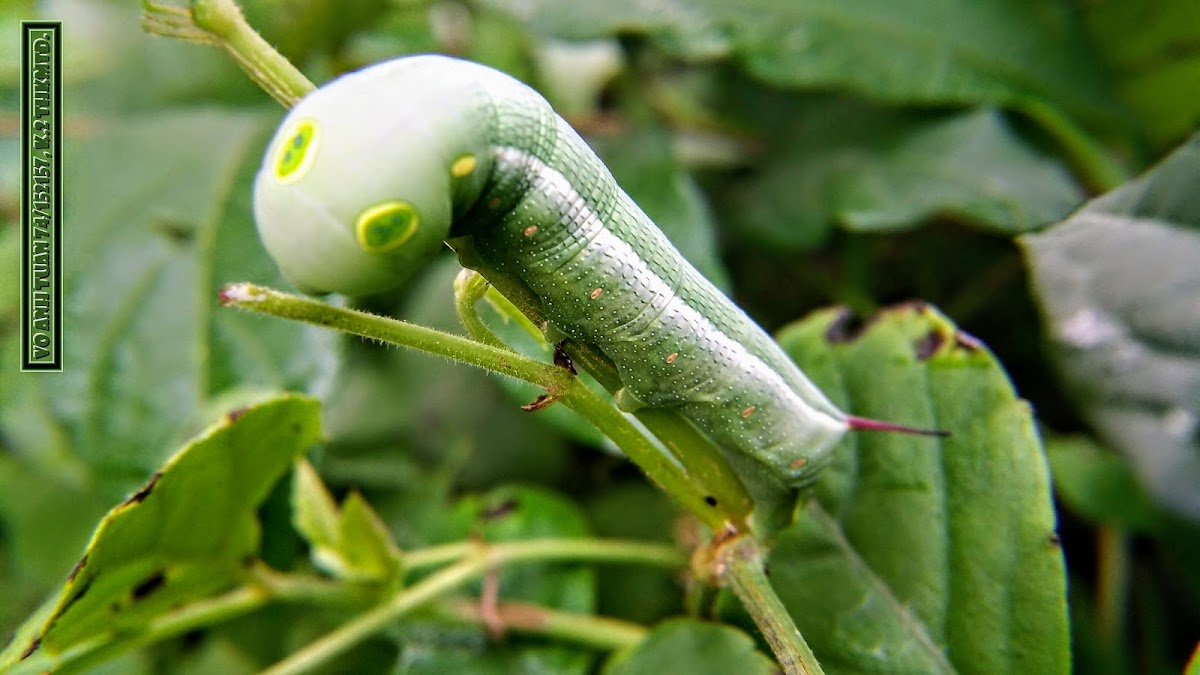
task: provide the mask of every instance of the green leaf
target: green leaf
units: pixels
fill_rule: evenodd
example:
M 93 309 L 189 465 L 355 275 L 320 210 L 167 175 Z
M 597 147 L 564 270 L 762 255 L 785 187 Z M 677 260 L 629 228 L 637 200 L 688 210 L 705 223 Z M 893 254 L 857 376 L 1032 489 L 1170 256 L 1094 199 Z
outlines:
M 1045 100 L 1090 120 L 1112 120 L 1112 102 L 1080 28 L 1066 4 L 1018 3 L 995 0 L 968 3 L 871 0 L 820 0 L 805 2 L 774 0 L 732 3 L 715 0 L 655 3 L 627 0 L 582 5 L 564 0 L 488 0 L 487 5 L 507 10 L 540 32 L 576 40 L 624 32 L 647 33 L 657 38 L 660 44 L 689 55 L 729 55 L 755 76 L 778 86 L 816 88 L 841 87 L 883 100 L 924 103 L 973 103 L 1008 104 L 1029 97 Z
M 1103 46 L 1095 51 L 1096 57 L 1106 66 L 1118 96 L 1140 118 L 1142 132 L 1159 148 L 1181 141 L 1200 123 L 1200 98 L 1177 95 L 1200 78 L 1200 55 L 1195 46 L 1200 40 L 1200 6 L 1191 0 L 1159 0 L 1152 3 L 1130 1 L 1087 3 L 1076 5 L 1094 44 Z
M 916 130 L 893 147 L 883 148 L 874 161 L 847 175 L 836 198 L 836 218 L 852 230 L 891 230 L 913 226 L 941 214 L 1005 234 L 1016 234 L 1063 218 L 1084 196 L 1067 171 L 1058 163 L 1033 151 L 1013 134 L 1003 117 L 995 110 L 984 109 L 950 117 Z
M 804 250 L 824 243 L 835 225 L 858 231 L 892 231 L 912 228 L 939 217 L 957 220 L 986 231 L 1013 234 L 1044 226 L 1064 216 L 1083 199 L 1081 191 L 1060 163 L 1033 150 L 995 110 L 988 109 L 937 116 L 896 113 L 839 96 L 781 96 L 742 86 L 727 90 L 738 102 L 728 116 L 748 116 L 750 127 L 770 134 L 761 141 L 770 148 L 754 166 L 718 186 L 720 214 L 725 225 L 743 230 L 762 244 Z
M 1047 451 L 1058 495 L 1070 509 L 1096 523 L 1142 532 L 1153 530 L 1159 514 L 1155 504 L 1151 501 L 1139 484 L 1129 464 L 1123 459 L 1086 438 L 1056 438 L 1047 442 Z
M 69 440 L 70 453 L 92 468 L 100 493 L 111 498 L 126 491 L 164 459 L 163 451 L 192 432 L 195 410 L 223 390 L 246 383 L 259 390 L 302 386 L 320 372 L 326 336 L 299 325 L 217 308 L 216 289 L 234 279 L 280 285 L 280 276 L 258 242 L 249 207 L 249 181 L 257 167 L 265 132 L 276 116 L 209 111 L 155 115 L 106 125 L 82 140 L 68 140 L 64 184 L 70 183 L 64 208 L 70 219 L 64 254 L 65 317 L 64 372 L 49 376 L 22 372 L 11 384 L 25 395 L 5 401 L 4 424 L 23 424 L 9 407 L 44 409 Z
M 644 540 L 671 543 L 673 535 L 678 528 L 680 515 L 677 508 L 659 488 L 644 481 L 627 480 L 620 483 L 607 485 L 605 490 L 594 495 L 586 505 L 590 521 L 597 537 Z M 597 567 L 598 614 L 641 623 L 651 623 L 676 613 L 682 602 L 682 593 L 675 571 L 647 566 L 612 565 Z
M 352 581 L 392 581 L 397 579 L 401 571 L 401 554 L 387 530 L 386 526 L 358 492 L 351 492 L 343 502 L 340 511 L 315 470 L 308 462 L 300 461 L 293 475 L 293 524 L 309 543 L 314 564 L 336 578 Z
M 393 673 L 395 675 L 442 675 L 448 673 L 470 673 L 474 675 L 506 675 L 514 673 L 525 675 L 584 675 L 592 671 L 592 656 L 586 652 L 557 646 L 531 645 L 468 648 L 464 646 L 424 644 L 419 641 L 407 641 Z
M 833 672 L 1068 672 L 1069 660 L 1065 572 L 1057 537 L 1047 467 L 1027 404 L 1016 397 L 1002 368 L 977 340 L 963 333 L 937 312 L 924 305 L 902 305 L 878 314 L 861 333 L 851 331 L 836 310 L 822 311 L 784 330 L 779 341 L 834 402 L 854 414 L 951 432 L 947 439 L 864 432 L 850 435 L 814 485 L 813 498 L 800 503 L 795 523 L 782 533 L 770 559 L 770 579 L 823 666 Z
M 45 667 L 74 647 L 87 646 L 93 639 L 110 639 L 115 632 L 138 630 L 158 615 L 236 585 L 248 560 L 257 553 L 260 532 L 255 510 L 296 457 L 320 438 L 318 403 L 310 398 L 287 395 L 231 412 L 172 457 L 152 480 L 104 517 L 48 616 L 34 618 L 36 640 L 12 643 L 0 661 L 11 665 L 28 657 Z
M 474 537 L 490 542 L 506 542 L 542 538 L 581 538 L 590 535 L 585 518 L 576 505 L 564 498 L 545 489 L 519 486 L 506 486 L 493 489 L 483 495 L 463 497 L 454 507 L 439 540 L 449 542 Z M 592 570 L 578 565 L 529 564 L 508 567 L 499 571 L 500 597 L 505 601 L 517 600 L 575 612 L 590 613 L 595 611 L 595 576 Z
M 766 675 L 777 672 L 775 662 L 757 650 L 753 639 L 739 629 L 688 619 L 673 619 L 659 624 L 635 647 L 615 655 L 608 661 L 603 671 L 605 675 L 658 675 L 662 673 L 687 673 L 691 675 L 738 673 Z
M 1124 453 L 1155 500 L 1193 519 L 1200 519 L 1200 447 L 1195 436 L 1200 414 L 1200 304 L 1200 191 L 1200 138 L 1199 134 L 1144 175 L 1092 201 L 1068 219 L 1042 233 L 1025 236 L 1021 242 L 1061 374 L 1082 412 L 1106 443 Z

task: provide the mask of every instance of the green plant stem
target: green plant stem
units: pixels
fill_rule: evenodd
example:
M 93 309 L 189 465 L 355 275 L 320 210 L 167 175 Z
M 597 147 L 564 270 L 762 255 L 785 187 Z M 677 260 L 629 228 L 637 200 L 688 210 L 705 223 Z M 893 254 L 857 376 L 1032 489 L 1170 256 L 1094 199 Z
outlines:
M 1023 99 L 1015 102 L 1014 107 L 1039 124 L 1056 141 L 1079 176 L 1081 182 L 1093 193 L 1104 193 L 1129 180 L 1129 172 L 1111 157 L 1105 150 L 1062 111 L 1042 101 L 1034 99 Z
M 487 345 L 459 336 L 397 320 L 363 312 L 333 306 L 316 300 L 246 283 L 226 285 L 219 294 L 222 304 L 322 326 L 423 351 L 524 380 L 542 387 L 552 394 L 564 392 L 572 385 L 573 377 L 569 372 L 499 348 Z
M 546 561 L 560 560 L 585 561 L 634 562 L 681 566 L 687 563 L 683 555 L 674 550 L 666 551 L 663 546 L 629 542 L 603 542 L 583 539 L 579 540 L 534 540 L 477 546 L 474 553 L 401 591 L 385 602 L 320 638 L 264 671 L 262 675 L 283 675 L 304 672 L 326 662 L 331 658 L 383 629 L 405 614 L 503 564 L 529 560 Z
M 486 295 L 489 285 L 483 277 L 472 270 L 463 269 L 456 277 L 454 282 L 455 296 L 455 307 L 460 320 L 471 337 L 479 342 L 501 348 L 508 348 L 484 323 L 475 308 L 476 303 Z
M 465 338 L 390 318 L 333 306 L 315 300 L 249 284 L 228 285 L 219 293 L 222 304 L 328 327 L 443 356 L 530 382 L 543 388 L 560 403 L 577 412 L 604 433 L 665 492 L 716 530 L 725 528 L 731 517 L 720 502 L 711 505 L 712 492 L 686 473 L 608 402 L 565 369 L 543 364 L 510 351 Z
M 757 541 L 750 536 L 740 536 L 721 546 L 716 559 L 720 576 L 726 581 L 749 612 L 774 653 L 780 666 L 787 675 L 819 675 L 823 672 L 815 656 L 800 633 L 792 618 L 771 586 L 764 571 L 765 558 Z
M 642 625 L 610 618 L 563 611 L 526 603 L 501 603 L 495 607 L 495 615 L 502 629 L 554 638 L 608 651 L 631 647 L 641 641 L 649 631 Z M 445 609 L 455 617 L 484 625 L 489 624 L 479 601 L 471 600 L 460 600 L 449 603 Z
M 1096 604 L 1098 633 L 1111 644 L 1124 644 L 1124 618 L 1127 609 L 1128 589 L 1130 570 L 1128 538 L 1123 529 L 1110 525 L 1099 527 L 1098 534 L 1097 595 Z
M 246 22 L 240 9 L 234 0 L 192 0 L 190 10 L 143 0 L 143 26 L 148 32 L 221 47 L 230 54 L 255 83 L 285 107 L 291 107 L 305 95 L 315 89 L 314 85 L 284 57 L 277 52 Z
M 740 531 L 750 531 L 754 503 L 738 475 L 717 446 L 675 411 L 645 408 L 632 413 L 667 449 L 695 484 L 703 486 L 704 502 L 683 504 L 707 523 L 717 522 L 709 516 L 714 509 Z M 537 298 L 520 282 L 493 268 L 478 255 L 469 239 L 457 239 L 449 242 L 459 255 L 461 264 L 484 277 L 498 295 L 497 307 L 517 320 L 531 322 L 534 326 L 547 324 L 548 320 Z M 615 394 L 623 385 L 613 364 L 594 347 L 566 339 L 562 344 L 563 350 L 609 392 Z M 474 308 L 459 304 L 459 311 L 475 313 Z M 714 532 L 725 528 L 724 523 L 717 523 Z

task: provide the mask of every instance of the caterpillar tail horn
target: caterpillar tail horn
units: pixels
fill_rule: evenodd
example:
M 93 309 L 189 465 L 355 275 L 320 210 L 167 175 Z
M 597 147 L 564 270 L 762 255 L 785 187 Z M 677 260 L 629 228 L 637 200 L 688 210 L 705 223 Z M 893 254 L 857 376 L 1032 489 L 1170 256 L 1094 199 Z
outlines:
M 950 431 L 917 428 L 869 418 L 847 415 L 846 421 L 851 431 L 879 431 L 928 436 L 943 437 L 951 436 Z

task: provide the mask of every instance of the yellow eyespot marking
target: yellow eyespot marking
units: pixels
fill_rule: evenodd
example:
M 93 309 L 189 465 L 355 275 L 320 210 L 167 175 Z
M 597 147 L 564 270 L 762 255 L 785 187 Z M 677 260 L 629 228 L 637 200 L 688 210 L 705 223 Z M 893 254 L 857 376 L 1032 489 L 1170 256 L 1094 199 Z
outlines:
M 290 183 L 299 179 L 311 168 L 319 146 L 319 135 L 316 123 L 311 120 L 303 120 L 297 123 L 277 152 L 274 170 L 276 178 L 282 183 Z
M 590 294 L 590 299 L 594 300 L 600 297 L 603 292 L 601 288 L 595 288 Z
M 679 356 L 679 353 L 675 352 L 667 356 L 665 360 L 667 364 L 673 364 Z
M 359 215 L 355 224 L 355 233 L 360 246 L 368 252 L 377 253 L 388 251 L 404 244 L 417 232 L 419 225 L 419 214 L 411 204 L 401 201 L 390 201 L 368 208 Z
M 476 157 L 470 154 L 465 154 L 456 159 L 452 164 L 450 168 L 451 173 L 454 178 L 462 178 L 472 173 L 476 168 L 478 163 Z
M 752 405 L 744 409 L 741 413 L 742 418 L 749 418 L 753 414 L 757 407 Z

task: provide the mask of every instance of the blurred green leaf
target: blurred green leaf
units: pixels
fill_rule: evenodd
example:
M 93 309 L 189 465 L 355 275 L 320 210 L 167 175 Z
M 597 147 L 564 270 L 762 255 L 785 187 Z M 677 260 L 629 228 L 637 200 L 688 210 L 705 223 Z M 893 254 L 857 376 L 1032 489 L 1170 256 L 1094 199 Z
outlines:
M 404 463 L 390 471 L 356 472 L 356 485 L 390 481 L 389 488 L 398 487 L 391 476 L 412 478 L 411 490 L 422 492 L 431 486 L 430 476 L 420 474 L 423 466 L 450 473 L 445 480 L 467 487 L 510 481 L 550 482 L 568 473 L 571 455 L 562 438 L 550 433 L 537 416 L 518 409 L 520 404 L 489 381 L 495 379 L 480 370 L 408 350 L 379 346 L 354 338 L 342 338 L 337 371 L 329 384 L 324 417 L 334 451 L 329 460 L 345 468 L 350 463 Z M 453 305 L 453 278 L 462 269 L 451 255 L 443 257 L 418 278 L 398 305 L 380 310 L 422 325 L 460 334 L 464 332 Z M 331 483 L 338 483 L 338 471 L 318 466 Z M 424 499 L 412 505 L 441 509 L 441 501 Z M 399 536 L 400 545 L 428 542 L 420 538 L 414 541 Z M 414 513 L 396 513 L 409 522 Z
M 465 496 L 454 505 L 439 539 L 446 542 L 474 538 L 489 542 L 508 542 L 540 538 L 582 538 L 590 535 L 585 518 L 577 506 L 565 498 L 545 489 L 521 486 L 505 486 L 492 489 L 482 495 Z M 504 601 L 518 600 L 575 612 L 590 613 L 595 611 L 595 576 L 592 570 L 583 566 L 567 564 L 524 564 L 499 570 L 499 587 Z
M 1159 148 L 1181 141 L 1200 123 L 1200 98 L 1178 95 L 1200 79 L 1200 5 L 1190 0 L 1164 0 L 1148 3 L 1127 1 L 1080 3 L 1077 7 L 1094 44 L 1100 46 L 1095 51 L 1096 58 L 1106 66 L 1116 92 L 1122 100 L 1140 119 L 1142 132 Z
M 592 656 L 586 652 L 554 646 L 530 645 L 468 648 L 461 646 L 434 646 L 411 642 L 406 644 L 393 672 L 396 675 L 442 675 L 448 673 L 470 673 L 474 675 L 506 675 L 517 673 L 524 675 L 585 675 L 591 671 Z
M 752 4 L 715 1 L 650 3 L 637 0 L 621 0 L 583 5 L 566 0 L 487 0 L 487 5 L 509 11 L 541 33 L 572 39 L 585 39 L 622 32 L 644 33 L 658 38 L 660 45 L 691 55 L 729 55 L 752 74 L 776 86 L 814 88 L 841 87 L 888 102 L 1013 104 L 1026 96 L 1043 100 L 1090 120 L 1112 121 L 1112 100 L 1071 9 L 1066 4 L 1013 2 L 990 0 L 984 2 L 855 0 L 821 0 L 799 3 L 786 0 L 754 0 Z
M 64 372 L 51 374 L 23 373 L 12 378 L 24 401 L 4 397 L 0 420 L 18 427 L 30 406 L 42 406 L 68 434 L 71 454 L 92 467 L 101 495 L 116 496 L 150 473 L 164 458 L 163 449 L 194 431 L 188 424 L 210 395 L 244 383 L 259 389 L 302 385 L 320 372 L 323 351 L 320 333 L 303 326 L 217 309 L 216 289 L 232 279 L 281 284 L 279 274 L 256 240 L 248 203 L 247 184 L 257 165 L 263 135 L 274 116 L 209 111 L 158 115 L 104 126 L 92 136 L 66 144 L 72 161 L 64 166 L 64 183 L 75 186 L 66 192 L 65 212 L 71 215 L 64 251 Z
M 824 667 L 834 672 L 1067 672 L 1070 666 L 1064 562 L 1058 542 L 1047 467 L 1027 404 L 1016 397 L 1003 370 L 983 346 L 927 306 L 905 305 L 881 312 L 859 333 L 849 331 L 838 311 L 822 311 L 784 330 L 779 341 L 834 402 L 853 413 L 952 433 L 944 440 L 893 434 L 851 433 L 814 487 L 815 498 L 800 503 L 795 524 L 783 532 L 770 559 L 770 579 Z
M 390 6 L 389 0 L 239 0 L 239 4 L 248 22 L 281 53 L 291 61 L 303 65 L 313 54 L 336 53 L 353 34 L 377 21 Z
M 1159 514 L 1155 505 L 1144 492 L 1127 462 L 1088 439 L 1081 438 L 1056 438 L 1047 442 L 1046 448 L 1058 494 L 1072 510 L 1094 522 L 1142 532 L 1151 531 Z
M 900 114 L 841 97 L 793 97 L 751 92 L 739 87 L 750 98 L 723 114 L 745 118 L 755 129 L 769 131 L 760 160 L 751 169 L 720 183 L 720 213 L 727 226 L 744 228 L 749 236 L 766 245 L 808 250 L 825 242 L 834 224 L 857 231 L 883 232 L 909 229 L 940 217 L 960 221 L 987 231 L 1014 235 L 1061 219 L 1084 198 L 1081 191 L 1059 161 L 1033 150 L 996 110 L 987 109 L 939 116 Z M 742 106 L 768 106 L 769 113 L 743 112 Z
M 608 538 L 634 539 L 672 543 L 681 515 L 677 508 L 660 489 L 641 480 L 628 480 L 608 485 L 605 490 L 594 495 L 585 505 L 596 536 Z M 642 623 L 653 623 L 667 616 L 677 614 L 682 602 L 682 585 L 674 571 L 646 566 L 615 565 L 597 567 L 598 610 L 600 614 Z
M 1194 519 L 1200 519 L 1200 447 L 1197 442 L 1200 407 L 1200 281 L 1200 137 L 1196 136 L 1145 175 L 1097 198 L 1063 222 L 1039 234 L 1025 236 L 1021 241 L 1054 352 L 1067 385 L 1087 418 L 1107 443 L 1124 453 L 1147 488 L 1159 502 Z
M 953 116 L 923 127 L 891 148 L 882 148 L 875 161 L 849 173 L 836 196 L 835 217 L 850 229 L 876 231 L 910 227 L 937 216 L 947 216 L 1007 235 L 1033 229 L 1062 218 L 1084 198 L 1081 191 L 1061 164 L 1032 150 L 1013 134 L 1002 116 L 995 110 L 984 109 Z
M 774 661 L 757 650 L 753 639 L 738 629 L 689 619 L 676 619 L 660 623 L 636 646 L 611 658 L 602 670 L 607 675 L 660 675 L 664 673 L 687 673 L 691 675 L 718 675 L 733 673 L 768 675 L 778 671 Z
M 380 582 L 397 580 L 401 571 L 401 553 L 392 540 L 385 526 L 359 492 L 350 492 L 339 509 L 315 470 L 306 462 L 299 462 L 293 475 L 292 503 L 293 507 L 293 524 L 309 543 L 314 564 L 334 577 L 351 581 L 369 581 Z
M 171 458 L 147 484 L 110 512 L 100 524 L 48 616 L 36 616 L 2 655 L 1 661 L 10 665 L 30 657 L 51 664 L 54 658 L 86 641 L 124 631 L 137 631 L 158 615 L 235 585 L 258 546 L 260 531 L 254 511 L 297 456 L 320 439 L 318 402 L 304 397 L 284 396 L 231 412 Z M 31 628 L 37 641 L 29 642 Z

